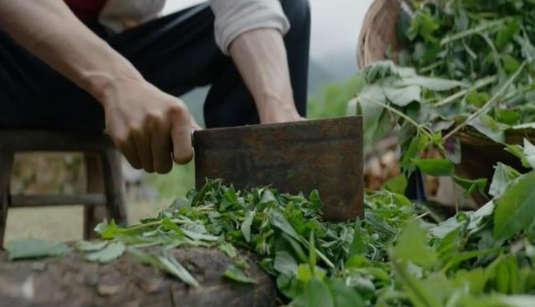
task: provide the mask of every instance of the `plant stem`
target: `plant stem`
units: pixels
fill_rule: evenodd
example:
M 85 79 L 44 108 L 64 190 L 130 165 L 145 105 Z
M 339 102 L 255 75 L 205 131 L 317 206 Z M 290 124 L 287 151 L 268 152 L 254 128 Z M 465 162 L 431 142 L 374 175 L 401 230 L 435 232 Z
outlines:
M 434 69 L 435 68 L 439 66 L 443 63 L 443 60 L 439 60 L 424 67 L 419 70 L 419 73 L 425 73 Z
M 329 267 L 334 268 L 335 268 L 335 265 L 322 253 L 315 247 L 314 248 L 316 253 Z M 309 242 L 304 238 L 300 236 L 299 237 L 299 238 L 302 244 L 307 247 L 309 246 Z
M 147 227 L 156 226 L 161 224 L 161 221 L 153 221 L 155 222 L 151 222 L 143 224 L 136 225 L 119 231 L 120 232 L 129 232 L 135 230 L 141 229 Z
M 468 124 L 468 123 L 486 113 L 498 100 L 507 90 L 512 83 L 516 80 L 524 68 L 526 67 L 527 63 L 525 60 L 515 73 L 509 79 L 495 94 L 485 105 L 475 112 L 462 123 L 452 130 L 445 136 L 443 138 L 444 141 L 451 137 L 458 132 Z
M 412 119 L 398 110 L 386 104 L 384 104 L 376 100 L 365 97 L 359 97 L 360 99 L 364 99 L 370 102 L 380 106 L 394 113 L 404 119 L 415 127 L 424 134 L 432 140 L 432 136 L 429 132 L 422 128 L 422 126 Z
M 496 82 L 497 78 L 496 76 L 492 76 L 487 78 L 486 78 L 479 81 L 475 83 L 475 85 L 467 89 L 458 92 L 434 104 L 435 107 L 443 106 L 450 103 L 463 96 L 471 92 L 471 91 L 479 89 L 495 82 Z
M 450 36 L 445 37 L 440 43 L 441 47 L 456 40 L 469 36 L 474 35 L 492 28 L 496 28 L 504 24 L 506 20 L 507 19 L 499 19 L 501 20 L 496 20 L 465 31 L 460 32 Z

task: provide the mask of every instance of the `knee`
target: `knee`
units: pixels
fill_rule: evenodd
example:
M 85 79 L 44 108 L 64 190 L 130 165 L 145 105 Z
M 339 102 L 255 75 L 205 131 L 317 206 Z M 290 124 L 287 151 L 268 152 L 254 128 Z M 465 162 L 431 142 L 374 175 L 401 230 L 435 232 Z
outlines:
M 310 7 L 309 0 L 281 0 L 282 7 L 290 23 L 291 29 L 300 29 L 304 30 L 308 32 L 310 28 L 311 19 L 310 12 Z

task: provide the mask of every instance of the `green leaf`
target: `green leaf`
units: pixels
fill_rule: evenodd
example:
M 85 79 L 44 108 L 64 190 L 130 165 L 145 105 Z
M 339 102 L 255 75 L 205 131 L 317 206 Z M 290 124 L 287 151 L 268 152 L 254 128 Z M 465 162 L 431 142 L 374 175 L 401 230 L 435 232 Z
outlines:
M 454 166 L 449 160 L 443 159 L 412 159 L 413 163 L 425 174 L 433 176 L 449 176 L 452 174 Z
M 497 240 L 503 240 L 508 239 L 517 234 L 528 227 L 531 222 L 535 219 L 535 171 L 520 177 L 517 182 L 509 187 L 498 201 L 494 217 L 494 238 Z
M 334 301 L 334 306 L 339 307 L 365 307 L 366 305 L 362 298 L 356 290 L 346 285 L 340 280 L 335 280 L 330 284 L 330 288 Z
M 246 242 L 250 242 L 251 238 L 251 226 L 253 222 L 255 216 L 255 212 L 254 210 L 248 212 L 240 228 L 243 235 L 246 241 Z
M 367 146 L 371 146 L 375 140 L 379 139 L 387 133 L 391 126 L 388 116 L 385 116 L 386 113 L 384 108 L 370 101 L 370 100 L 377 101 L 381 103 L 386 103 L 386 97 L 379 86 L 374 85 L 372 86 L 366 86 L 362 92 L 358 96 L 356 101 L 362 112 L 363 120 L 363 131 L 364 141 Z
M 174 256 L 168 254 L 164 256 L 159 256 L 158 259 L 162 267 L 169 273 L 180 279 L 180 280 L 189 285 L 197 288 L 201 286 L 196 279 L 178 262 Z
M 225 253 L 231 259 L 236 257 L 237 255 L 237 251 L 235 247 L 231 244 L 227 242 L 224 243 L 219 245 L 219 249 Z
M 497 253 L 501 250 L 493 248 L 491 249 L 486 249 L 476 250 L 461 252 L 456 253 L 443 259 L 442 271 L 446 272 L 448 271 L 457 265 L 465 261 L 476 258 Z
M 414 307 L 443 307 L 443 305 L 438 299 L 434 292 L 429 291 L 429 290 L 425 285 L 425 281 L 421 281 L 410 273 L 402 262 L 395 262 L 394 260 L 393 265 L 395 270 L 396 276 L 400 280 L 402 285 L 406 292 L 411 302 Z
M 452 177 L 455 183 L 462 187 L 465 190 L 464 195 L 467 196 L 471 195 L 472 193 L 477 192 L 484 193 L 487 184 L 487 180 L 486 178 L 482 178 L 473 180 L 460 177 L 456 175 L 453 175 Z
M 297 261 L 294 258 L 288 251 L 281 250 L 283 251 L 277 251 L 275 257 L 274 262 L 274 266 L 275 270 L 281 273 L 290 275 L 291 276 L 295 274 L 296 274 L 298 265 Z
M 501 296 L 499 297 L 500 301 L 508 305 L 506 306 L 508 307 L 532 307 L 535 300 L 535 295 L 511 295 L 507 296 Z
M 349 257 L 357 255 L 361 255 L 365 253 L 366 251 L 366 246 L 363 239 L 362 225 L 362 221 L 358 218 L 357 219 L 354 226 L 354 232 L 353 239 L 350 246 L 349 253 Z
M 535 169 L 535 147 L 528 139 L 524 139 L 524 148 L 523 152 L 526 158 L 525 158 L 527 163 L 531 168 Z
M 112 219 L 109 223 L 106 221 L 100 223 L 96 226 L 94 230 L 98 233 L 100 234 L 101 238 L 106 239 L 113 239 L 116 234 L 118 233 L 119 229 L 114 220 Z
M 468 103 L 474 105 L 479 108 L 483 106 L 486 102 L 490 100 L 490 96 L 487 92 L 480 93 L 475 89 L 469 92 L 465 98 L 467 102 Z
M 244 271 L 240 268 L 233 264 L 230 264 L 225 271 L 223 275 L 228 278 L 234 281 L 242 283 L 248 283 L 253 284 L 257 282 L 252 278 L 246 275 Z
M 520 27 L 519 21 L 517 19 L 513 19 L 512 21 L 503 26 L 501 26 L 497 34 L 495 43 L 497 48 L 500 50 L 504 49 L 512 40 L 516 33 L 519 31 Z
M 182 232 L 188 237 L 193 240 L 200 241 L 205 241 L 214 242 L 219 240 L 219 237 L 208 234 L 196 232 L 197 231 L 193 231 L 182 228 Z
M 163 218 L 161 221 L 161 224 L 164 229 L 170 231 L 172 231 L 181 236 L 184 236 L 184 233 L 180 227 L 167 218 Z
M 315 241 L 314 237 L 314 233 L 315 232 L 311 231 L 308 243 L 309 256 L 308 263 L 312 271 L 316 266 L 317 260 L 316 254 Z
M 105 247 L 107 246 L 108 242 L 106 241 L 81 241 L 76 245 L 77 249 L 83 252 L 92 252 L 101 250 Z
M 404 174 L 400 174 L 390 179 L 383 185 L 389 191 L 393 193 L 402 194 L 404 194 L 407 187 L 408 183 L 406 176 Z
M 415 264 L 426 268 L 430 268 L 434 266 L 437 260 L 437 256 L 426 243 L 424 232 L 419 228 L 417 220 L 407 225 L 402 231 L 393 249 L 394 257 L 399 260 L 409 261 Z
M 509 55 L 506 55 L 502 57 L 502 61 L 503 67 L 506 72 L 510 74 L 515 72 L 519 68 L 521 64 L 513 57 Z
M 452 281 L 456 286 L 460 288 L 469 289 L 470 294 L 478 295 L 482 293 L 488 280 L 488 273 L 482 268 L 477 268 L 469 270 L 461 270 L 457 271 L 452 279 Z
M 313 277 L 313 273 L 311 267 L 303 264 L 300 264 L 297 269 L 297 272 L 296 277 L 301 281 L 305 282 L 309 282 L 312 277 Z
M 335 307 L 333 298 L 328 286 L 325 282 L 316 278 L 313 278 L 307 283 L 304 295 L 306 299 L 306 307 Z
M 408 105 L 412 102 L 421 102 L 421 87 L 413 85 L 411 86 L 397 88 L 395 87 L 384 87 L 383 90 L 385 95 L 389 102 L 400 107 L 404 107 Z
M 402 87 L 405 86 L 417 86 L 425 88 L 430 90 L 437 91 L 446 91 L 451 90 L 455 88 L 468 86 L 465 83 L 457 81 L 438 78 L 424 77 L 420 76 L 411 77 L 405 78 L 394 83 L 393 85 Z
M 505 143 L 505 136 L 504 132 L 508 129 L 508 126 L 497 122 L 491 117 L 487 115 L 484 115 L 471 121 L 468 125 L 476 129 L 477 131 L 486 136 L 490 139 L 498 143 Z
M 116 259 L 120 257 L 125 253 L 126 247 L 124 243 L 119 241 L 117 242 L 113 242 L 109 243 L 106 247 L 100 250 L 84 254 L 84 257 L 89 261 L 102 263 L 106 263 Z
M 502 123 L 508 125 L 513 125 L 517 123 L 521 118 L 521 117 L 518 111 L 514 110 L 504 109 L 495 109 L 495 117 L 497 122 Z
M 521 175 L 518 171 L 500 162 L 499 162 L 495 168 L 495 170 L 490 187 L 489 192 L 490 195 L 496 197 L 501 196 L 506 190 L 510 183 Z
M 68 245 L 62 242 L 56 242 L 31 239 L 21 240 L 14 241 L 7 243 L 5 247 L 8 254 L 8 259 L 9 261 L 25 259 L 31 259 L 49 257 L 56 257 L 65 255 L 71 252 L 72 250 Z
M 518 145 L 511 145 L 507 144 L 505 150 L 520 159 L 522 163 L 522 166 L 526 168 L 530 168 L 530 166 L 527 160 L 527 158 L 525 154 L 524 153 L 524 149 L 522 146 Z
M 284 216 L 283 214 L 276 210 L 272 210 L 272 217 L 271 221 L 272 225 L 276 227 L 285 233 L 292 238 L 298 241 L 299 241 L 299 236 L 293 227 Z
M 409 136 L 407 141 L 401 144 L 402 155 L 400 159 L 400 164 L 401 168 L 405 171 L 414 171 L 413 159 L 418 156 L 420 150 L 424 147 L 427 140 L 425 136 L 417 135 Z M 402 132 L 399 137 L 404 136 L 403 132 L 404 130 L 403 128 L 408 126 L 402 126 Z M 405 133 L 405 136 L 409 135 L 409 133 Z M 410 130 L 408 127 L 404 129 Z

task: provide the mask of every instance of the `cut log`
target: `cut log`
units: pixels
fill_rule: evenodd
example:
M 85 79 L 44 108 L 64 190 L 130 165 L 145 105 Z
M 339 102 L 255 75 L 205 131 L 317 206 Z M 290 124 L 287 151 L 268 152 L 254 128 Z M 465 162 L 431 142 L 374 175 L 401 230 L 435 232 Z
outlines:
M 0 306 L 16 306 L 20 307 L 93 306 L 135 307 L 148 306 L 152 307 L 161 306 L 200 306 L 267 307 L 276 305 L 276 290 L 273 280 L 249 258 L 250 276 L 256 280 L 256 284 L 241 284 L 224 278 L 223 274 L 231 260 L 218 250 L 202 248 L 191 248 L 187 249 L 176 249 L 172 253 L 181 264 L 188 269 L 201 285 L 200 289 L 188 286 L 174 277 L 166 275 L 156 268 L 142 264 L 127 253 L 118 260 L 105 264 L 99 264 L 85 261 L 79 254 L 73 254 L 60 258 L 50 258 L 41 260 L 8 262 L 5 252 L 0 252 Z

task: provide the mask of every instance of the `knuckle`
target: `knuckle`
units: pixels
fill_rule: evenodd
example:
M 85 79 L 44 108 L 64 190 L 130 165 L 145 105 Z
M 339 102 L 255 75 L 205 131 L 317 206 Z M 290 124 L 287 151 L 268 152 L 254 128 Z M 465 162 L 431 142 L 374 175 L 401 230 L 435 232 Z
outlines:
M 114 139 L 117 146 L 120 147 L 120 148 L 125 146 L 128 145 L 128 139 L 125 137 L 121 136 L 119 137 L 115 137 Z
M 161 122 L 163 119 L 163 117 L 161 113 L 157 111 L 151 111 L 147 113 L 145 117 L 145 121 L 150 124 L 153 124 Z
M 181 116 L 186 113 L 185 107 L 183 105 L 176 103 L 177 104 L 172 104 L 169 108 L 169 113 L 173 116 Z
M 129 128 L 128 137 L 128 138 L 135 137 L 142 135 L 143 131 L 143 130 L 142 126 L 138 125 L 133 125 Z

